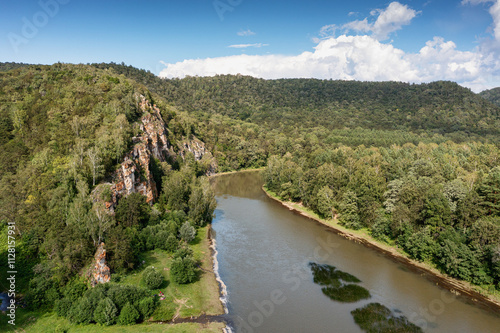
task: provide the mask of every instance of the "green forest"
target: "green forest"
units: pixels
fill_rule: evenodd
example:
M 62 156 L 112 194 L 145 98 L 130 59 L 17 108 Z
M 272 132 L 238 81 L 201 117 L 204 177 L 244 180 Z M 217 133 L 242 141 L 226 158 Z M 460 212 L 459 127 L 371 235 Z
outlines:
M 7 257 L 7 223 L 15 224 L 16 262 L 20 277 L 18 284 L 28 310 L 53 311 L 75 323 L 123 324 L 138 323 L 165 312 L 157 299 L 149 296 L 164 282 L 153 268 L 136 287 L 125 285 L 119 280 L 140 269 L 144 251 L 164 250 L 171 258 L 170 276 L 175 284 L 189 284 L 199 279 L 199 268 L 193 250 L 202 228 L 211 222 L 216 203 L 207 177 L 213 165 L 221 172 L 264 167 L 265 187 L 283 199 L 297 202 L 328 219 L 336 219 L 347 228 L 368 230 L 374 238 L 404 250 L 411 258 L 432 264 L 448 275 L 482 286 L 492 294 L 500 289 L 500 107 L 494 91 L 477 94 L 452 82 L 413 84 L 397 82 L 367 82 L 302 79 L 263 80 L 239 75 L 162 79 L 149 72 L 121 64 L 55 64 L 51 66 L 4 63 L 0 65 L 0 208 L 2 257 Z M 111 202 L 110 185 L 135 146 L 138 137 L 146 131 L 144 121 L 145 114 L 154 115 L 156 107 L 165 125 L 170 149 L 164 162 L 153 157 L 145 170 L 137 170 L 136 179 L 145 180 L 151 171 L 156 197 L 153 202 L 139 192 L 116 199 L 113 215 L 107 213 L 105 203 Z M 110 284 L 89 289 L 87 275 L 100 242 L 106 243 L 107 260 L 112 276 Z M 213 158 L 199 158 L 184 148 L 191 142 L 201 142 Z

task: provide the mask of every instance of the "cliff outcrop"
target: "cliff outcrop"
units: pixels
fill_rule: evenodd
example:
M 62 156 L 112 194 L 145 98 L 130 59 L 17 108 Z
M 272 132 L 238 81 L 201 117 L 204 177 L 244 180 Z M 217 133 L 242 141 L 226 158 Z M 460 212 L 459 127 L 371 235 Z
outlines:
M 141 135 L 132 138 L 132 150 L 125 157 L 119 168 L 114 174 L 111 189 L 111 201 L 105 203 L 107 209 L 113 212 L 120 198 L 124 197 L 132 193 L 139 193 L 146 196 L 148 203 L 153 204 L 158 196 L 157 185 L 155 181 L 151 166 L 153 158 L 161 162 L 166 162 L 174 160 L 179 155 L 184 159 L 187 152 L 191 152 L 194 156 L 196 161 L 201 161 L 205 166 L 207 176 L 215 173 L 217 165 L 211 153 L 206 148 L 204 143 L 194 137 L 190 140 L 184 140 L 176 147 L 172 146 L 168 139 L 169 131 L 161 115 L 160 109 L 156 105 L 152 105 L 144 96 L 140 95 L 137 98 L 139 107 L 143 114 L 140 119 L 140 125 Z
M 104 243 L 101 243 L 96 252 L 94 258 L 95 262 L 90 275 L 90 280 L 92 287 L 93 287 L 100 283 L 106 283 L 110 281 L 110 269 L 106 263 L 106 252 Z

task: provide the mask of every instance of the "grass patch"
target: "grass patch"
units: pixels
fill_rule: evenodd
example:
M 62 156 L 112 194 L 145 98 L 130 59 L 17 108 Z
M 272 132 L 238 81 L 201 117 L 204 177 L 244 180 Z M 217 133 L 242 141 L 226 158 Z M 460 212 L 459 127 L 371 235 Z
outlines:
M 145 261 L 141 268 L 121 278 L 119 284 L 133 284 L 140 285 L 145 268 L 152 266 L 163 274 L 165 282 L 159 289 L 155 289 L 152 293 L 157 294 L 161 291 L 165 296 L 165 300 L 160 301 L 160 305 L 152 316 L 154 320 L 168 321 L 175 317 L 196 317 L 203 314 L 212 315 L 223 314 L 223 309 L 219 299 L 219 288 L 212 271 L 212 267 L 211 252 L 209 246 L 208 234 L 210 226 L 199 229 L 195 239 L 191 243 L 190 247 L 193 251 L 193 255 L 195 259 L 199 264 L 200 273 L 199 278 L 196 282 L 188 284 L 178 284 L 171 278 L 170 267 L 173 260 L 172 255 L 165 251 L 157 249 L 150 251 L 144 253 L 141 259 Z
M 212 315 L 219 315 L 224 313 L 219 297 L 219 287 L 212 270 L 212 260 L 208 234 L 210 226 L 199 229 L 196 238 L 190 245 L 195 259 L 199 264 L 200 271 L 199 278 L 196 282 L 184 285 L 177 284 L 171 280 L 169 270 L 172 259 L 172 255 L 162 250 L 154 250 L 143 253 L 141 260 L 146 261 L 141 267 L 125 275 L 113 276 L 113 280 L 118 284 L 143 286 L 141 280 L 146 267 L 153 266 L 164 276 L 165 282 L 157 289 L 150 291 L 152 295 L 162 291 L 166 298 L 160 302 L 151 319 L 161 321 L 170 321 L 175 317 L 182 318 L 197 317 L 203 314 Z M 6 320 L 10 319 L 5 315 L 0 315 L 0 332 L 16 332 L 21 331 L 34 332 L 119 332 L 220 332 L 225 325 L 221 323 L 211 323 L 207 324 L 187 323 L 172 325 L 158 324 L 147 322 L 138 325 L 124 326 L 115 325 L 106 327 L 93 324 L 84 326 L 72 324 L 65 318 L 58 317 L 54 312 L 34 311 L 28 311 L 19 307 L 16 311 L 16 326 L 9 325 Z
M 378 303 L 370 303 L 364 307 L 352 311 L 351 314 L 353 315 L 354 321 L 358 324 L 360 328 L 369 333 L 389 332 L 400 333 L 415 333 L 422 332 L 422 329 L 409 321 L 405 316 L 396 316 L 386 307 Z
M 331 299 L 337 301 L 347 303 L 351 303 L 370 298 L 371 296 L 368 290 L 355 284 L 361 282 L 358 278 L 348 273 L 339 270 L 332 266 L 326 264 L 322 265 L 315 263 L 309 263 L 313 274 L 314 283 L 324 286 L 321 291 Z
M 73 333 L 87 333 L 102 332 L 109 333 L 148 332 L 152 333 L 163 332 L 175 333 L 179 332 L 203 332 L 205 333 L 220 332 L 225 325 L 217 322 L 204 324 L 193 323 L 169 324 L 145 323 L 127 326 L 117 325 L 110 326 L 88 325 L 72 325 L 67 319 L 59 317 L 53 313 L 46 313 L 39 316 L 34 323 L 22 329 L 16 326 L 16 332 L 41 333 L 60 333 L 64 332 Z

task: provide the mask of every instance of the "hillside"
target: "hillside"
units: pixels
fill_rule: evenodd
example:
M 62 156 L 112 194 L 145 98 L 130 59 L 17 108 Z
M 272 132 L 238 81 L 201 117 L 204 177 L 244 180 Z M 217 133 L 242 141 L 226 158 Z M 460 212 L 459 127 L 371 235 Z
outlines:
M 495 88 L 488 90 L 482 91 L 484 92 L 479 93 L 479 95 L 495 105 L 500 106 L 500 86 L 499 88 Z
M 212 155 L 194 134 L 197 126 L 186 114 L 172 109 L 159 97 L 131 79 L 86 65 L 56 64 L 52 66 L 24 65 L 0 74 L 0 147 L 2 154 L 0 165 L 0 255 L 5 259 L 9 250 L 7 236 L 15 238 L 16 249 L 17 293 L 16 302 L 27 305 L 26 309 L 17 311 L 20 317 L 30 315 L 28 311 L 54 312 L 74 323 L 102 322 L 93 312 L 100 301 L 115 309 L 113 320 L 106 323 L 133 323 L 146 320 L 153 314 L 159 320 L 171 320 L 176 307 L 170 298 L 168 309 L 161 309 L 146 279 L 134 285 L 112 284 L 95 293 L 87 286 L 109 281 L 111 276 L 143 275 L 140 263 L 151 257 L 150 251 L 156 251 L 155 257 L 173 267 L 169 274 L 153 270 L 154 289 L 171 284 L 176 285 L 175 292 L 161 288 L 172 297 L 206 296 L 200 285 L 208 283 L 196 266 L 208 260 L 202 253 L 208 253 L 208 243 L 202 248 L 190 245 L 196 237 L 198 245 L 206 236 L 206 224 L 210 222 L 215 208 L 215 199 L 205 175 L 213 173 L 217 166 Z M 127 297 L 136 314 L 130 321 L 118 318 L 118 313 L 125 313 Z M 4 259 L 0 276 L 5 281 L 8 268 Z M 199 314 L 209 311 L 198 304 L 194 311 Z M 197 281 L 202 281 L 194 287 L 181 287 Z M 178 290 L 187 290 L 181 295 L 176 294 Z M 163 285 L 164 277 L 170 280 Z
M 119 73 L 135 79 L 173 103 L 180 109 L 196 113 L 220 114 L 262 125 L 266 124 L 273 128 L 281 126 L 290 126 L 313 127 L 321 125 L 328 129 L 360 128 L 380 130 L 404 130 L 419 133 L 423 132 L 444 134 L 455 133 L 455 139 L 468 140 L 472 135 L 497 137 L 500 132 L 500 108 L 491 104 L 469 90 L 451 82 L 435 82 L 427 84 L 411 84 L 396 82 L 370 82 L 299 79 L 266 80 L 243 76 L 225 75 L 213 77 L 189 77 L 182 79 L 160 79 L 150 73 L 122 65 L 112 64 L 92 64 L 100 68 L 110 68 Z

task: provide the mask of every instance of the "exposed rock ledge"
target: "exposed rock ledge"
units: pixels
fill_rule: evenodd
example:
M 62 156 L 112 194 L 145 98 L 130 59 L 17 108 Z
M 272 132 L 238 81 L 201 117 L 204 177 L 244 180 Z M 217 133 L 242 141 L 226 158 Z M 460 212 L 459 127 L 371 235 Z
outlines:
M 90 280 L 92 287 L 93 287 L 100 283 L 106 283 L 110 281 L 110 269 L 106 263 L 106 251 L 104 247 L 104 243 L 101 243 L 96 252 L 94 257 L 95 261 L 94 266 L 90 274 Z
M 133 138 L 133 145 L 132 149 L 125 157 L 120 167 L 113 176 L 113 183 L 110 189 L 112 194 L 110 202 L 106 202 L 106 208 L 113 212 L 120 198 L 128 195 L 132 193 L 139 193 L 147 197 L 147 202 L 152 205 L 158 196 L 157 185 L 154 179 L 151 167 L 151 161 L 153 157 L 161 162 L 165 162 L 177 156 L 173 146 L 168 142 L 168 129 L 161 115 L 159 108 L 155 105 L 151 105 L 149 101 L 143 96 L 137 96 L 139 107 L 143 113 L 140 128 L 143 133 L 139 136 Z M 180 156 L 184 159 L 187 151 L 192 153 L 197 161 L 202 160 L 207 161 L 208 167 L 207 175 L 215 173 L 217 166 L 211 153 L 205 147 L 205 143 L 193 137 L 192 139 L 183 143 L 180 147 L 176 147 Z

